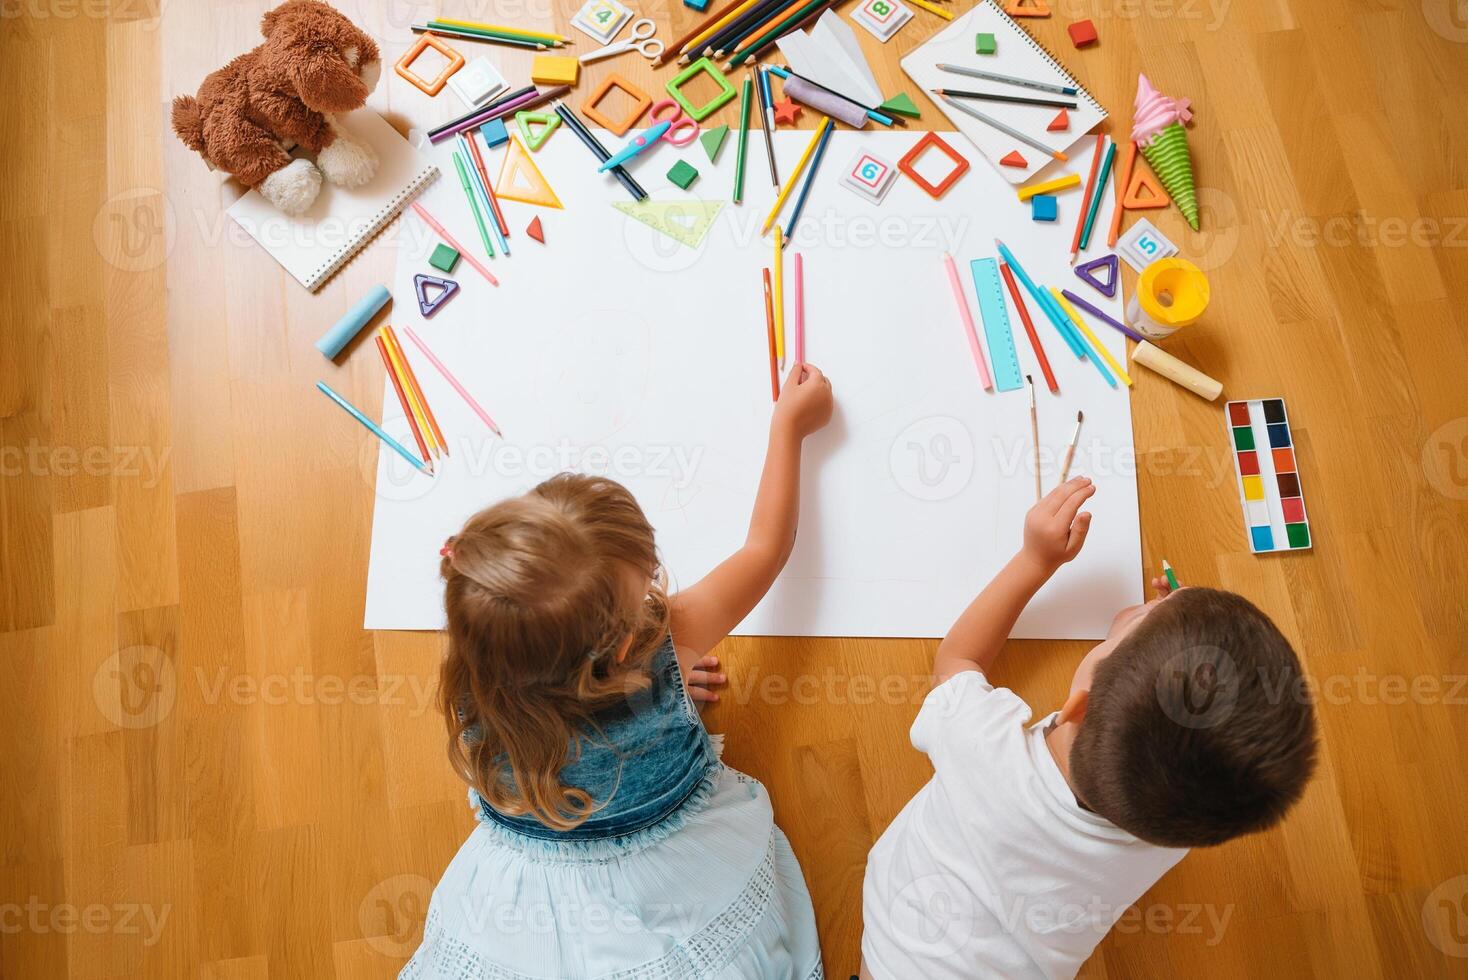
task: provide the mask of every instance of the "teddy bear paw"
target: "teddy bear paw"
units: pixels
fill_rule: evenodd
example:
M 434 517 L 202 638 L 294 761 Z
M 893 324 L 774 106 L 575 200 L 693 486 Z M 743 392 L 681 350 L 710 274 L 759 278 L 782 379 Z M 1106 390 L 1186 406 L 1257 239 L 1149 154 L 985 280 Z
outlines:
M 326 180 L 335 185 L 347 188 L 361 187 L 372 179 L 377 169 L 378 159 L 371 147 L 339 134 L 332 143 L 321 150 L 317 155 L 317 164 Z
M 259 192 L 279 210 L 288 215 L 298 215 L 310 208 L 319 194 L 322 182 L 321 172 L 308 159 L 294 159 L 290 163 L 267 176 L 258 186 Z

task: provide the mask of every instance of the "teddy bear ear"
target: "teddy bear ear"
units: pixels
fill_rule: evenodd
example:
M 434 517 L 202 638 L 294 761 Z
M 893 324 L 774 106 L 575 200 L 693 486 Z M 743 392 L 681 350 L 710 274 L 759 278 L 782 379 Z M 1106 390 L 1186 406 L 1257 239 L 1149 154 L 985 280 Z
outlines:
M 338 52 L 329 49 L 297 53 L 293 57 L 287 70 L 303 103 L 311 110 L 324 113 L 346 112 L 361 107 L 369 94 L 367 87 L 355 71 Z

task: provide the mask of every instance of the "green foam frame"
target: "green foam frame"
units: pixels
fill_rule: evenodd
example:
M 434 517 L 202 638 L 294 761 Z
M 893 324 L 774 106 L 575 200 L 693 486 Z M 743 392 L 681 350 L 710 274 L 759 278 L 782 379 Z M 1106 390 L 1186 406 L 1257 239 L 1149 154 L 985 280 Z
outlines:
M 666 90 L 694 121 L 701 121 L 735 97 L 735 90 L 715 64 L 708 57 L 696 60 L 672 79 L 666 83 Z M 680 87 L 700 72 L 706 72 L 721 88 L 721 92 L 703 106 L 695 107 L 690 104 L 680 91 Z

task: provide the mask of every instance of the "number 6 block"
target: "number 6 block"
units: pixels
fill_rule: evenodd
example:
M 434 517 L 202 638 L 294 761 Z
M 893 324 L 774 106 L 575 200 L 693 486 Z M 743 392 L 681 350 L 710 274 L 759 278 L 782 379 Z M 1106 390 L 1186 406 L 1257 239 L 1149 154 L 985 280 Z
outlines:
M 844 171 L 840 181 L 847 187 L 876 204 L 880 204 L 895 180 L 896 169 L 891 163 L 866 150 L 859 150 Z

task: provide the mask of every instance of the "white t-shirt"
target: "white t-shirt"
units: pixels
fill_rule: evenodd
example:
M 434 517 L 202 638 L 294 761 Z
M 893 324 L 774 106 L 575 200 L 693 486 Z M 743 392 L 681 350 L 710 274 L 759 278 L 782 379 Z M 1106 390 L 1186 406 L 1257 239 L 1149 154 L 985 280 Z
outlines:
M 1123 912 L 1188 852 L 1147 843 L 1079 806 L 1043 740 L 1050 717 L 1026 729 L 1032 710 L 1012 690 L 993 688 L 977 670 L 958 673 L 929 693 L 909 733 L 913 746 L 929 756 L 936 774 L 901 811 L 870 852 L 863 887 L 864 932 L 861 951 L 867 968 L 877 980 L 1073 977 Z

